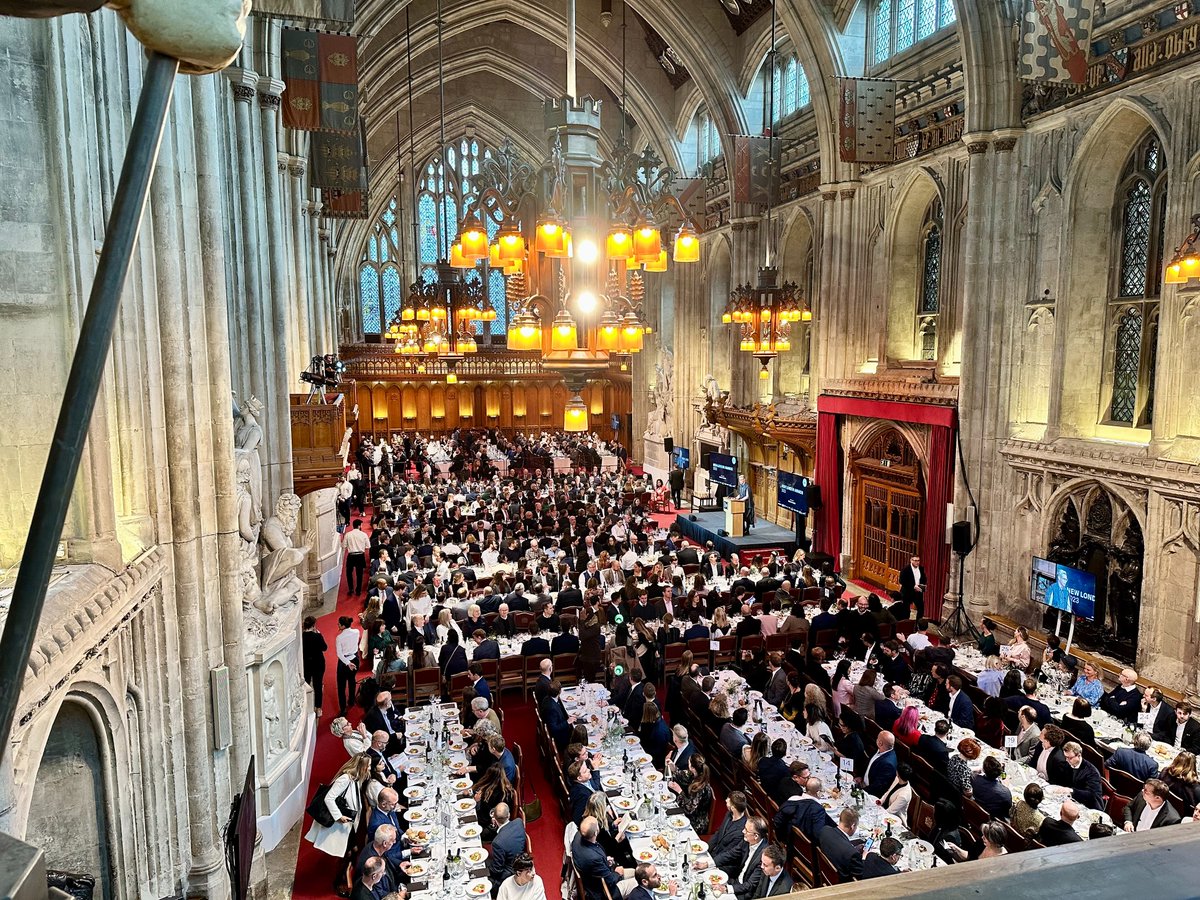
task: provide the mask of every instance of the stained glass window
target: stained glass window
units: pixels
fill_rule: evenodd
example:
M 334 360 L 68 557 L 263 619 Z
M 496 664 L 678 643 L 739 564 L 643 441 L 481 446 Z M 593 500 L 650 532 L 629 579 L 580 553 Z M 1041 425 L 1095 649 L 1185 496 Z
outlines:
M 448 256 L 449 246 L 457 237 L 461 220 L 473 199 L 473 177 L 479 174 L 483 162 L 491 156 L 493 151 L 476 139 L 464 136 L 446 147 L 444 158 L 436 152 L 423 168 L 423 176 L 418 188 L 418 232 L 420 244 L 419 266 L 425 271 L 432 270 L 438 259 Z M 490 323 L 491 335 L 505 335 L 507 326 L 506 306 L 503 275 L 501 271 L 491 270 L 485 264 L 484 269 L 491 303 L 497 314 L 496 320 Z M 490 239 L 494 239 L 499 227 L 488 218 L 486 224 Z M 483 326 L 476 326 L 476 333 L 484 332 Z
M 786 64 L 783 89 L 783 101 L 784 115 L 789 114 L 798 108 L 797 99 L 797 74 L 798 66 L 797 61 L 794 56 Z
M 397 264 L 403 260 L 403 249 L 400 242 L 400 231 L 397 226 L 399 211 L 397 200 L 393 197 L 368 234 L 361 258 L 359 280 L 361 321 L 363 334 L 378 334 L 385 329 L 399 307 L 402 278 Z
M 1142 315 L 1139 309 L 1130 308 L 1120 318 L 1116 333 L 1113 378 L 1112 404 L 1110 418 L 1115 422 L 1133 425 L 1138 395 L 1142 333 Z
M 937 361 L 937 347 L 938 315 L 940 303 L 940 283 L 944 226 L 941 200 L 935 199 L 927 208 L 922 226 L 919 248 L 920 258 L 920 275 L 917 288 L 916 325 L 920 358 L 927 361 Z
M 811 98 L 810 87 L 802 67 L 798 67 L 797 84 L 797 108 L 803 108 L 811 103 Z
M 935 223 L 925 236 L 920 311 L 924 313 L 938 313 L 939 303 L 940 269 L 942 240 L 940 225 Z
M 1108 369 L 1107 376 L 1111 395 L 1106 420 L 1113 424 L 1143 427 L 1150 425 L 1153 416 L 1157 343 L 1157 322 L 1164 243 L 1163 222 L 1165 217 L 1168 161 L 1163 148 L 1154 133 L 1149 133 L 1131 153 L 1115 195 L 1114 217 L 1119 232 L 1113 246 L 1113 293 L 1109 302 Z
M 956 17 L 952 0 L 874 0 L 867 50 L 871 65 L 879 65 L 885 62 L 892 56 L 934 35 L 941 30 L 955 23 Z

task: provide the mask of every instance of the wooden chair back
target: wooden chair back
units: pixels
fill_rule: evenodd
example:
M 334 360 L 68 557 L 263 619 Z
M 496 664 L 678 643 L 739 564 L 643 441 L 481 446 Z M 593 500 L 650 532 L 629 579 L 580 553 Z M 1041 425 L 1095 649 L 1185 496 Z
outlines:
M 442 686 L 441 668 L 435 667 L 424 667 L 413 670 L 413 685 L 412 698 L 414 703 L 418 703 L 423 699 L 440 695 Z
M 818 866 L 819 881 L 822 886 L 833 886 L 841 883 L 842 879 L 837 869 L 820 847 L 816 847 L 816 854 Z

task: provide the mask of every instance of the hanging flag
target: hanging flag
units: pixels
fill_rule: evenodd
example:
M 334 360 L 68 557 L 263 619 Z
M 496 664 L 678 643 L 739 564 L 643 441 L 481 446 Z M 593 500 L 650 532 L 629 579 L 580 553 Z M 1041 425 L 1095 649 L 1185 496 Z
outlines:
M 313 20 L 339 27 L 347 27 L 353 23 L 355 16 L 355 0 L 252 0 L 254 13 L 298 20 Z
M 283 101 L 285 126 L 296 130 L 350 132 L 357 130 L 359 112 L 359 97 L 357 65 L 357 39 L 352 36 L 323 33 L 294 29 L 283 29 L 282 37 L 283 73 L 286 86 Z
M 326 217 L 338 219 L 367 219 L 367 192 L 362 190 L 350 191 L 328 190 L 322 194 Z
M 732 202 L 767 206 L 778 199 L 778 178 L 781 156 L 781 139 L 758 136 L 734 135 Z
M 890 163 L 895 161 L 895 115 L 896 83 L 890 80 L 872 79 L 839 78 L 839 155 L 842 162 L 877 163 Z
M 282 106 L 284 126 L 295 130 L 314 131 L 320 129 L 320 83 L 317 51 L 319 35 L 313 31 L 285 28 L 282 32 L 281 43 L 284 81 L 286 85 Z
M 706 180 L 702 178 L 685 178 L 677 177 L 672 181 L 671 192 L 676 196 L 687 215 L 695 225 L 701 225 L 704 221 L 706 214 Z M 672 222 L 677 225 L 682 223 Z
M 1094 21 L 1095 0 L 1024 0 L 1017 68 L 1018 77 L 1024 80 L 1086 84 L 1091 31 Z
M 366 189 L 365 163 L 359 133 L 345 134 L 325 132 L 315 132 L 312 137 L 312 184 L 324 190 L 354 191 Z

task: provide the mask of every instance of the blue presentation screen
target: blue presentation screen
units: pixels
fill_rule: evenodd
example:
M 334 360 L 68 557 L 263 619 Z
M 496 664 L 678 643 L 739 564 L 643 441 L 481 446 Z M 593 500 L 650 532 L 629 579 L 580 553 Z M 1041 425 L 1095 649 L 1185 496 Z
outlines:
M 738 483 L 737 464 L 737 457 L 714 452 L 710 454 L 710 467 L 709 471 L 711 480 L 730 487 L 736 487 Z
M 1031 577 L 1031 599 L 1043 605 L 1091 620 L 1095 619 L 1096 584 L 1094 574 L 1038 557 L 1033 557 Z
M 690 464 L 690 449 L 682 447 L 676 447 L 673 452 L 673 464 L 683 469 L 689 468 Z
M 793 512 L 806 516 L 809 510 L 807 496 L 807 491 L 811 481 L 807 477 L 792 473 L 778 472 L 778 505 Z

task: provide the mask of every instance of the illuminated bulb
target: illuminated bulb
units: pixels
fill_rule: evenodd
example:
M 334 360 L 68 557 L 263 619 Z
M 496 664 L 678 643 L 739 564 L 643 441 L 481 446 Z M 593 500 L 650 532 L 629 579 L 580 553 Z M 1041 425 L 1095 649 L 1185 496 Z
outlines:
M 446 374 L 446 383 L 452 385 L 458 383 L 457 373 L 451 371 Z
M 577 257 L 582 263 L 591 264 L 595 262 L 599 257 L 599 249 L 595 241 L 585 238 L 580 241 L 577 252 Z
M 585 315 L 593 313 L 595 311 L 598 302 L 596 296 L 593 292 L 585 290 L 579 294 L 577 301 L 578 309 Z
M 759 376 L 759 380 L 768 380 L 770 377 L 770 373 L 768 368 L 764 367 L 760 369 Z

